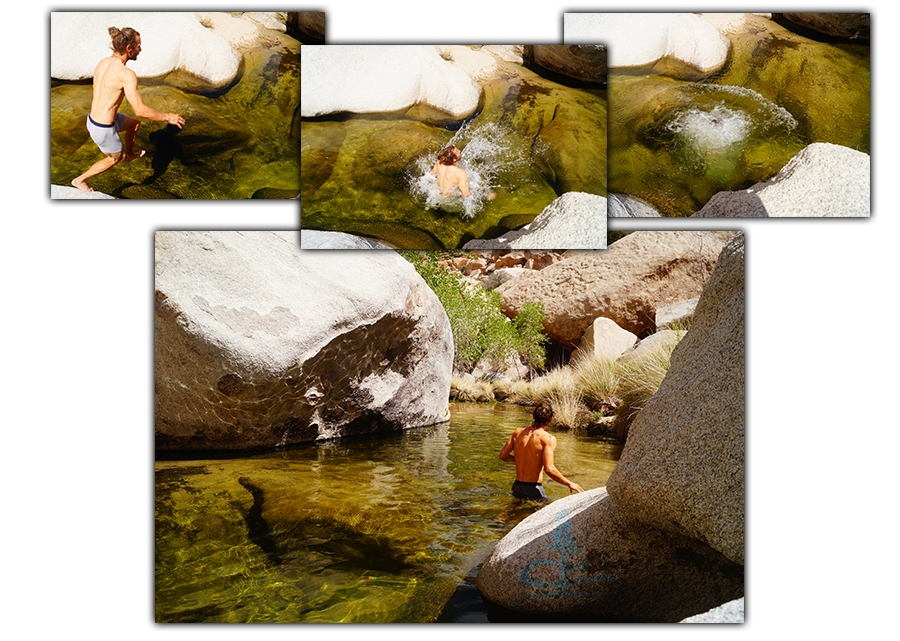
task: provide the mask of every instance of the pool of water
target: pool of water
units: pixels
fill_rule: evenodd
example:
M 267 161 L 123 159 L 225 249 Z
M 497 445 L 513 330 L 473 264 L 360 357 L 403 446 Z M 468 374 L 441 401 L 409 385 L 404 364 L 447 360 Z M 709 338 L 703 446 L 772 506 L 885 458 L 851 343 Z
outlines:
M 560 195 L 571 190 L 606 196 L 606 141 L 607 111 L 605 90 L 569 87 L 544 77 L 519 64 L 501 63 L 497 77 L 484 83 L 483 106 L 467 121 L 446 122 L 423 116 L 421 104 L 397 113 L 361 114 L 337 114 L 301 120 L 301 166 L 302 228 L 350 233 L 376 238 L 399 248 L 414 249 L 459 248 L 472 238 L 492 238 L 529 223 Z M 463 151 L 459 166 L 467 171 L 473 197 L 442 198 L 429 171 L 435 164 L 438 151 L 452 143 Z
M 484 608 L 473 582 L 478 567 L 498 539 L 539 506 L 514 499 L 509 491 L 515 468 L 499 460 L 498 453 L 514 428 L 530 423 L 529 409 L 511 405 L 452 404 L 449 423 L 362 440 L 338 441 L 239 458 L 156 461 L 156 620 L 162 622 L 410 622 L 486 620 Z M 557 439 L 556 464 L 566 476 L 587 489 L 604 486 L 621 452 L 621 446 L 576 433 L 553 430 Z M 546 493 L 553 500 L 569 495 L 566 488 L 545 478 Z
M 620 68 L 610 69 L 609 191 L 637 197 L 649 203 L 665 216 L 688 216 L 699 210 L 718 192 L 744 189 L 773 178 L 801 149 L 815 142 L 827 142 L 870 153 L 870 78 L 868 45 L 812 40 L 763 17 L 753 15 L 743 33 L 728 36 L 732 46 L 729 60 L 719 73 L 695 82 L 665 76 L 650 69 Z

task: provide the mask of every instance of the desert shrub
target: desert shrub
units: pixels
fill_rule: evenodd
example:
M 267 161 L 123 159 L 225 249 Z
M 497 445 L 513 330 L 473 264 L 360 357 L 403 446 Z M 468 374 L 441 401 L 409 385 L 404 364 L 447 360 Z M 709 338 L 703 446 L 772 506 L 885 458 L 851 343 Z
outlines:
M 492 368 L 501 369 L 512 358 L 523 360 L 531 366 L 543 366 L 547 338 L 542 333 L 543 303 L 526 303 L 516 320 L 511 321 L 503 314 L 498 293 L 466 282 L 462 277 L 439 262 L 441 256 L 438 252 L 400 251 L 401 255 L 408 260 L 438 297 L 446 312 L 450 323 L 455 346 L 454 371 L 470 373 L 480 361 L 486 361 Z

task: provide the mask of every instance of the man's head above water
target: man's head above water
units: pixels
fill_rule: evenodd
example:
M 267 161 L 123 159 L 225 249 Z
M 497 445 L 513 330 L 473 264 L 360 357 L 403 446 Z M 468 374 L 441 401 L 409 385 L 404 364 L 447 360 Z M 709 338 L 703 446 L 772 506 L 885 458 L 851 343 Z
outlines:
M 111 26 L 108 30 L 112 40 L 112 48 L 115 53 L 121 55 L 128 54 L 129 59 L 135 59 L 140 50 L 140 34 L 132 28 L 128 27 L 121 29 Z M 129 52 L 129 45 L 131 48 Z
M 453 145 L 450 145 L 442 150 L 438 155 L 438 162 L 444 165 L 453 165 L 461 158 L 461 151 Z

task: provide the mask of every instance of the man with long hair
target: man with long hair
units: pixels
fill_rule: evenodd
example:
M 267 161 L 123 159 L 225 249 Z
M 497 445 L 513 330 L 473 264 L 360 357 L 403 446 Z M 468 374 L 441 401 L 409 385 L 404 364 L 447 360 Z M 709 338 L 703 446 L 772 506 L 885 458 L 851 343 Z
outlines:
M 99 62 L 95 69 L 93 77 L 93 95 L 91 109 L 87 119 L 87 128 L 91 137 L 105 155 L 84 173 L 73 180 L 72 185 L 87 193 L 94 190 L 86 184 L 86 180 L 108 170 L 123 160 L 127 163 L 144 155 L 144 151 L 135 152 L 133 148 L 140 121 L 117 112 L 125 97 L 138 117 L 156 121 L 166 122 L 181 128 L 186 121 L 179 114 L 159 112 L 144 104 L 138 90 L 136 73 L 125 66 L 129 60 L 136 60 L 141 51 L 141 38 L 139 33 L 130 27 L 119 29 L 112 26 L 109 30 L 112 41 L 113 54 Z M 121 131 L 124 135 L 124 145 L 119 135 Z
M 578 484 L 570 481 L 556 468 L 554 463 L 555 437 L 544 430 L 552 421 L 553 411 L 549 404 L 542 402 L 533 411 L 534 424 L 525 428 L 517 428 L 509 438 L 500 453 L 499 458 L 506 462 L 513 462 L 516 466 L 516 480 L 512 487 L 512 494 L 518 498 L 540 501 L 547 501 L 542 482 L 542 475 L 545 470 L 550 478 L 568 487 L 571 492 L 584 492 Z

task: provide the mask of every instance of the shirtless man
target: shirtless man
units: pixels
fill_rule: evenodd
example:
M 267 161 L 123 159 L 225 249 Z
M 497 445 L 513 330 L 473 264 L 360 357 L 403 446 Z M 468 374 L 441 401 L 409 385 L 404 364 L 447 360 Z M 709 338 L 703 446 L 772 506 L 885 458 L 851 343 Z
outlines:
M 179 114 L 158 112 L 144 104 L 138 91 L 136 74 L 125 66 L 128 61 L 136 60 L 141 50 L 141 35 L 132 28 L 119 29 L 112 27 L 108 30 L 112 38 L 113 55 L 100 61 L 95 69 L 93 77 L 93 94 L 91 110 L 87 120 L 87 128 L 93 140 L 106 156 L 94 164 L 84 173 L 72 181 L 72 185 L 85 192 L 94 191 L 85 181 L 111 168 L 123 159 L 126 163 L 143 156 L 145 151 L 134 152 L 133 148 L 139 121 L 117 111 L 125 97 L 137 116 L 151 120 L 166 122 L 181 128 L 186 121 Z M 124 149 L 119 134 L 120 130 L 124 132 Z
M 553 418 L 552 408 L 546 403 L 540 403 L 533 412 L 534 423 L 530 427 L 516 429 L 504 446 L 498 458 L 506 462 L 513 462 L 516 466 L 516 480 L 512 487 L 512 492 L 515 497 L 541 501 L 547 500 L 542 483 L 542 475 L 545 470 L 550 478 L 568 487 L 570 491 L 583 492 L 583 488 L 565 478 L 554 465 L 554 452 L 556 445 L 556 438 L 544 430 Z
M 439 188 L 442 196 L 449 196 L 458 188 L 464 198 L 470 195 L 466 172 L 455 165 L 461 157 L 461 151 L 456 147 L 451 145 L 442 150 L 438 156 L 438 160 L 431 172 L 437 175 Z

